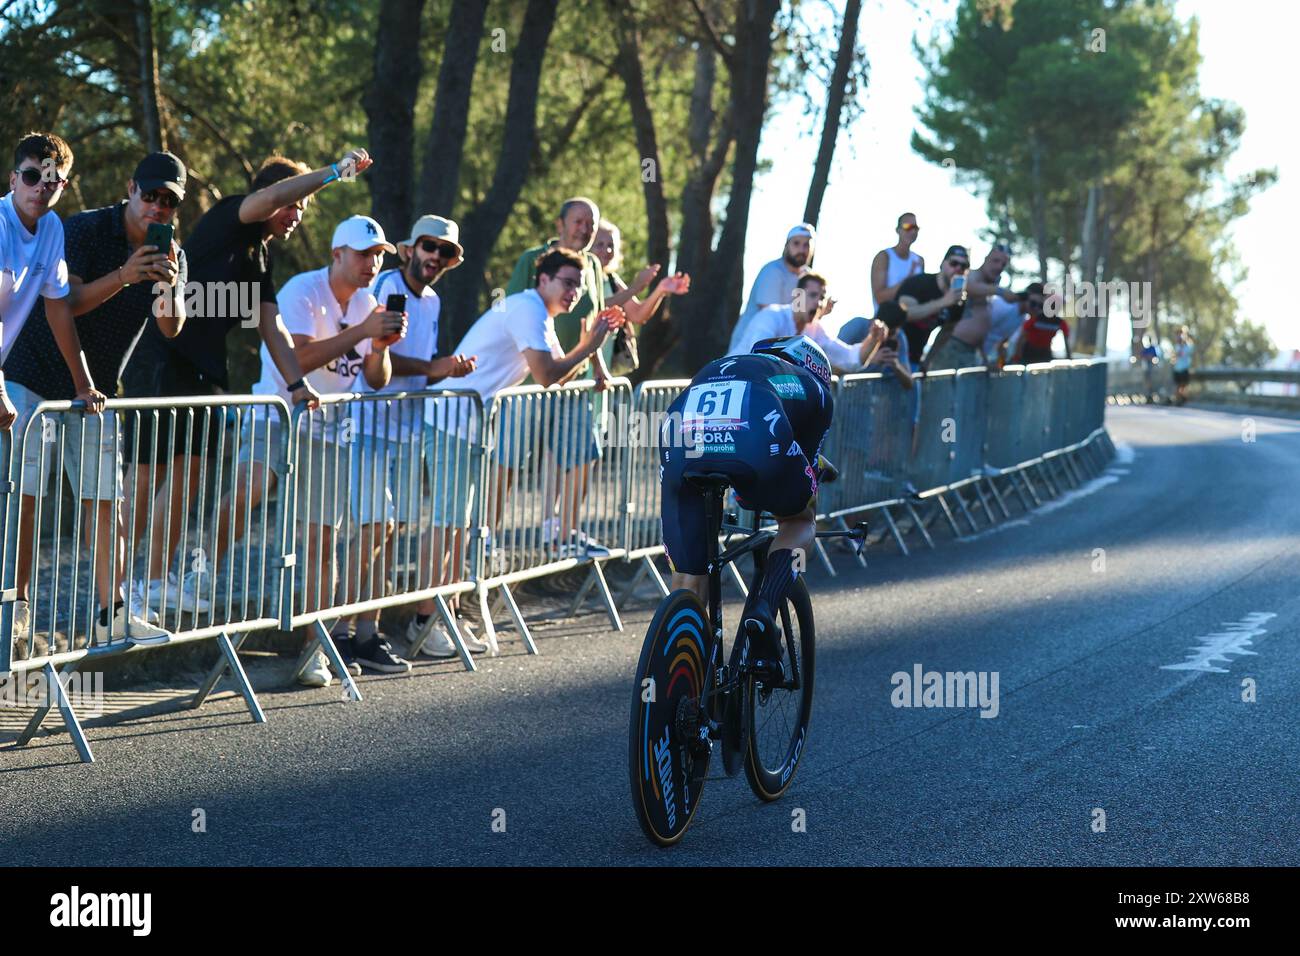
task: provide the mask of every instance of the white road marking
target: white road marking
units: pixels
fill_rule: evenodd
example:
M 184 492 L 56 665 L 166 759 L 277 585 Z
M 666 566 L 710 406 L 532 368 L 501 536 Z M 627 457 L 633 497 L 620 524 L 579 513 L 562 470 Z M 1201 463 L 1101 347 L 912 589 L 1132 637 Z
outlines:
M 1223 624 L 1223 630 L 1199 637 L 1200 646 L 1191 650 L 1184 662 L 1163 666 L 1159 669 L 1228 673 L 1228 668 L 1213 666 L 1219 662 L 1227 664 L 1231 662 L 1228 654 L 1254 656 L 1259 653 L 1245 648 L 1252 644 L 1252 639 L 1267 632 L 1262 624 L 1277 616 L 1271 612 L 1253 612 L 1239 621 Z

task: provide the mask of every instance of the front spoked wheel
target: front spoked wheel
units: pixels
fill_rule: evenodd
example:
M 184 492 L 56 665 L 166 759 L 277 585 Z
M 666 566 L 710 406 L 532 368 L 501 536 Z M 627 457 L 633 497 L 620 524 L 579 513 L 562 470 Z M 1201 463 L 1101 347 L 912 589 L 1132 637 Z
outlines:
M 707 715 L 700 706 L 712 686 L 710 661 L 711 639 L 704 609 L 693 591 L 677 590 L 662 601 L 650 625 L 637 667 L 629 731 L 629 766 L 632 801 L 637 820 L 647 837 L 660 846 L 671 846 L 680 840 L 698 807 L 710 755 Z
M 763 801 L 774 801 L 784 793 L 791 783 L 806 744 L 813 697 L 815 666 L 813 613 L 809 594 L 802 578 L 797 578 L 779 614 L 785 648 L 782 680 L 751 678 L 752 684 L 748 702 L 749 740 L 745 763 L 746 776 L 754 793 Z

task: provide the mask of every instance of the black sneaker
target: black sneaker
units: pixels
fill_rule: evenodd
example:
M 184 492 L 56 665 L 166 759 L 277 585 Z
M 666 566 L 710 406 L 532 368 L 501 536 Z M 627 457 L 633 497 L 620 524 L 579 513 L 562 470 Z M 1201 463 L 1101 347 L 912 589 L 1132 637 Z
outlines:
M 356 659 L 353 638 L 349 635 L 330 635 L 347 671 L 353 676 L 361 676 L 361 667 Z
M 766 601 L 760 598 L 755 600 L 752 606 L 746 613 L 743 624 L 749 643 L 748 663 L 752 664 L 757 660 L 779 663 L 783 655 L 783 648 L 779 629 L 776 624 Z
M 357 663 L 363 668 L 385 673 L 403 673 L 411 671 L 411 664 L 393 653 L 388 641 L 376 634 L 367 640 L 356 639 L 353 651 Z

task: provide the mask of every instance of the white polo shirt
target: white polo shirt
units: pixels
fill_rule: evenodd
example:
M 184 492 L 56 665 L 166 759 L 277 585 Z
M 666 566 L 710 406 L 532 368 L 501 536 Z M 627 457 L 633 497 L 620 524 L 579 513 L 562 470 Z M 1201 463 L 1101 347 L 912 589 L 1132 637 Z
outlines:
M 521 384 L 528 375 L 528 365 L 523 353 L 527 348 L 548 352 L 558 360 L 565 355 L 555 331 L 554 323 L 536 289 L 529 289 L 501 300 L 501 308 L 490 307 L 472 326 L 454 350 L 456 354 L 477 355 L 477 368 L 468 375 L 454 381 L 455 388 L 472 389 L 478 393 L 486 406 L 500 390 Z M 474 440 L 468 427 L 468 413 L 449 415 L 430 409 L 428 421 L 443 430 L 455 431 L 463 437 Z
M 64 298 L 69 294 L 68 271 L 64 255 L 64 234 L 62 222 L 51 209 L 38 220 L 35 235 L 27 231 L 13 206 L 13 193 L 0 197 L 0 323 L 3 327 L 0 337 L 0 367 L 34 308 L 38 296 L 54 299 Z

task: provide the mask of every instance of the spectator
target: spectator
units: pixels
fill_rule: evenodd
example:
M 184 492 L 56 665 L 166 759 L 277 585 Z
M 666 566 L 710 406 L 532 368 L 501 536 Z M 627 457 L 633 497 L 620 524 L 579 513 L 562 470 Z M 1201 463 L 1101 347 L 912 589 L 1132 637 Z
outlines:
M 372 389 L 383 389 L 391 379 L 392 367 L 388 349 L 406 333 L 405 314 L 387 312 L 368 290 L 380 269 L 384 252 L 395 253 L 378 223 L 366 216 L 352 216 L 340 222 L 333 234 L 330 266 L 291 277 L 277 295 L 278 308 L 306 378 L 316 393 L 353 392 L 361 375 Z M 335 465 L 350 458 L 336 430 L 337 415 L 322 415 L 312 422 L 312 432 L 299 435 L 297 521 L 307 525 L 298 565 L 305 584 L 305 609 L 316 610 L 321 596 L 335 594 L 335 533 L 348 503 L 338 501 L 332 492 L 347 485 L 346 477 L 336 477 Z M 276 474 L 263 472 L 283 438 L 275 418 L 260 423 L 252 416 L 245 420 L 233 503 L 229 494 L 221 503 L 216 544 L 225 545 L 232 513 L 235 537 L 241 536 L 244 513 L 259 505 L 264 481 L 274 488 Z M 344 664 L 385 672 L 405 672 L 411 665 L 395 655 L 387 641 L 359 621 L 356 642 L 341 636 L 335 639 Z M 251 389 L 255 395 L 277 395 L 289 403 L 302 383 L 286 383 L 265 342 L 261 349 L 261 378 Z M 310 686 L 328 686 L 330 679 L 324 654 L 319 649 L 299 679 Z M 354 513 L 359 512 L 359 494 L 353 494 L 351 503 Z
M 1142 342 L 1143 346 L 1140 353 L 1140 360 L 1142 364 L 1145 396 L 1148 403 L 1155 403 L 1155 397 L 1153 380 L 1155 367 L 1160 361 L 1160 351 L 1151 336 L 1143 336 Z
M 879 326 L 859 345 L 850 345 L 830 335 L 819 320 L 833 310 L 835 300 L 826 296 L 827 283 L 824 277 L 814 272 L 806 272 L 797 282 L 791 305 L 767 307 L 759 311 L 750 323 L 748 335 L 737 343 L 737 349 L 728 355 L 748 354 L 757 341 L 803 334 L 817 342 L 826 353 L 836 373 L 859 371 L 883 338 L 883 326 Z
M 87 402 L 87 411 L 98 412 L 106 397 L 96 389 L 84 361 L 73 318 L 64 248 L 64 228 L 53 208 L 63 194 L 74 161 L 69 145 L 54 133 L 36 132 L 27 135 L 15 146 L 14 167 L 9 179 L 10 192 L 0 199 L 0 370 L 40 297 L 44 299 L 46 316 L 60 351 L 76 385 L 76 398 Z M 0 371 L 0 428 L 11 428 L 18 413 L 7 396 L 3 375 Z
M 909 212 L 899 216 L 896 226 L 897 244 L 877 253 L 872 262 L 870 276 L 875 315 L 879 315 L 883 304 L 894 302 L 903 281 L 910 277 L 924 272 L 924 258 L 910 250 L 920 231 L 915 215 Z M 870 320 L 863 317 L 856 317 L 846 322 L 839 331 L 839 339 L 849 343 L 858 343 L 865 337 L 870 327 Z
M 143 157 L 127 184 L 127 200 L 76 215 L 66 222 L 66 262 L 76 329 L 91 377 L 116 392 L 116 383 L 145 324 L 156 325 L 162 335 L 174 337 L 184 324 L 185 254 L 174 244 L 164 251 L 145 242 L 149 224 L 171 225 L 185 190 L 186 169 L 177 156 L 162 151 Z M 69 435 L 63 450 L 64 470 L 86 513 L 87 546 L 96 552 L 95 581 L 100 607 L 94 620 L 91 644 L 106 643 L 114 636 L 124 636 L 138 643 L 163 643 L 170 638 L 146 608 L 142 585 L 127 603 L 121 588 L 125 568 L 118 500 L 122 495 L 121 453 L 114 412 L 87 422 L 80 441 Z M 24 424 L 42 401 L 74 400 L 80 391 L 66 365 L 57 359 L 58 350 L 50 324 L 31 322 L 18 337 L 7 360 L 11 394 Z M 22 606 L 28 601 L 37 495 L 46 495 L 54 444 L 40 440 L 24 447 L 17 586 Z M 134 509 L 148 510 L 148 497 L 134 501 Z M 25 625 L 29 617 L 24 605 L 17 615 Z
M 249 194 L 223 197 L 198 220 L 184 245 L 190 268 L 189 279 L 205 293 L 200 299 L 216 300 L 215 291 L 228 290 L 221 315 L 195 315 L 175 339 L 167 340 L 149 323 L 122 377 L 124 394 L 130 397 L 221 395 L 228 387 L 227 336 L 241 322 L 255 322 L 268 352 L 287 382 L 295 383 L 289 398 L 315 405 L 318 396 L 305 380 L 290 337 L 277 313 L 273 273 L 272 240 L 287 240 L 301 220 L 311 196 L 329 182 L 361 172 L 372 164 L 365 149 L 348 152 L 336 163 L 311 172 L 305 164 L 277 155 L 266 160 L 253 178 Z M 206 583 L 202 572 L 180 579 L 170 567 L 182 526 L 180 515 L 186 495 L 181 482 L 163 481 L 154 499 L 154 541 L 150 543 L 149 592 L 153 606 L 194 610 Z M 151 418 L 142 418 L 136 472 L 137 491 L 158 486 L 151 472 L 170 447 L 174 447 L 173 475 L 184 476 L 190 501 L 195 499 L 202 455 L 215 455 L 220 429 L 207 427 L 208 443 L 204 447 L 202 422 L 197 420 L 192 428 L 178 415 L 179 431 L 171 446 L 170 416 L 160 416 L 156 434 Z M 139 509 L 133 534 L 137 540 L 144 532 L 148 516 Z M 170 540 L 161 539 L 170 526 Z M 243 304 L 250 314 L 239 315 Z
M 1175 404 L 1180 405 L 1185 404 L 1190 380 L 1190 370 L 1194 349 L 1194 342 L 1186 326 L 1182 326 L 1177 330 L 1174 348 L 1173 375 L 1176 388 L 1175 399 Z
M 1028 314 L 1010 347 L 1013 351 L 1013 364 L 1027 364 L 1052 362 L 1052 343 L 1058 331 L 1063 334 L 1066 358 L 1072 358 L 1069 342 L 1069 324 L 1059 316 L 1059 311 L 1054 309 L 1052 317 L 1044 314 L 1044 291 L 1041 284 L 1035 283 L 1029 287 L 1026 301 Z
M 562 204 L 556 222 L 558 236 L 521 254 L 506 290 L 511 296 L 523 293 L 533 286 L 535 265 L 543 254 L 558 247 L 574 251 L 583 262 L 581 293 L 571 312 L 555 316 L 554 328 L 562 352 L 566 354 L 577 348 L 594 320 L 605 308 L 603 269 L 599 260 L 590 250 L 600 217 L 595 202 L 584 197 L 573 197 Z M 548 435 L 553 447 L 547 449 L 556 462 L 563 461 L 569 466 L 559 484 L 559 519 L 547 517 L 543 529 L 543 542 L 563 541 L 562 550 L 592 557 L 605 557 L 612 552 L 578 528 L 579 517 L 589 484 L 591 466 L 603 456 L 596 423 L 604 412 L 586 399 L 566 410 L 564 430 L 554 420 L 543 426 L 543 435 Z M 581 364 L 574 378 L 594 379 L 596 391 L 604 390 L 611 375 L 607 363 L 613 345 L 612 341 Z M 633 297 L 627 288 L 615 296 L 614 306 Z M 556 484 L 547 499 L 554 500 Z
M 758 341 L 749 332 L 747 327 L 759 310 L 773 305 L 784 306 L 791 302 L 798 278 L 808 270 L 815 251 L 816 229 L 809 223 L 801 223 L 789 229 L 781 258 L 766 263 L 759 271 L 752 285 L 748 302 L 737 322 L 726 354 L 735 354 L 741 341 Z
M 883 340 L 870 359 L 870 363 L 862 370 L 867 372 L 892 373 L 903 390 L 912 390 L 913 376 L 910 368 L 907 337 L 901 330 L 906 318 L 906 312 L 897 302 L 887 301 L 880 306 L 874 323 L 884 328 Z
M 1043 284 L 1036 282 L 1031 284 L 1009 301 L 1000 295 L 989 299 L 990 319 L 990 329 L 984 344 L 984 352 L 992 365 L 995 355 L 999 366 L 1007 364 L 1007 356 L 1015 353 L 1008 345 L 1017 335 L 1029 310 L 1029 298 L 1037 295 L 1040 309 L 1043 297 Z
M 378 303 L 386 303 L 389 294 L 406 296 L 407 335 L 388 349 L 393 372 L 387 391 L 418 391 L 437 381 L 451 386 L 475 368 L 475 358 L 458 355 L 436 357 L 442 302 L 433 287 L 442 276 L 462 263 L 464 250 L 458 240 L 458 223 L 438 216 L 425 214 L 414 225 L 409 238 L 397 244 L 401 266 L 378 274 L 371 290 Z M 366 453 L 355 456 L 354 484 L 364 489 L 369 483 L 372 462 L 387 463 L 387 474 L 377 465 L 379 481 L 392 494 L 392 508 L 378 521 L 381 504 L 373 494 L 362 493 L 360 511 L 360 577 L 370 581 L 370 558 L 381 547 L 391 549 L 392 523 L 419 523 L 422 467 L 412 459 L 412 424 L 404 415 L 390 415 L 385 423 L 382 413 L 361 416 L 366 436 Z M 435 530 L 419 566 L 430 568 L 430 581 L 420 583 L 421 588 L 446 584 L 458 579 L 462 544 L 460 528 L 454 531 L 453 560 L 449 562 L 445 554 L 448 544 L 441 528 Z M 414 642 L 435 609 L 434 601 L 420 602 L 406 633 L 411 652 L 419 650 Z M 436 624 L 424 648 L 433 657 L 451 656 L 457 649 L 441 626 Z M 357 635 L 364 638 L 378 631 L 379 610 L 358 614 Z M 485 653 L 489 646 L 469 635 L 465 643 L 473 653 Z M 363 376 L 358 382 L 358 392 L 371 391 Z M 424 425 L 422 416 L 414 426 L 422 432 Z M 341 635 L 346 637 L 346 618 Z
M 926 368 L 943 369 L 956 369 L 987 364 L 982 349 L 990 328 L 989 296 L 996 294 L 1006 299 L 1014 299 L 1014 295 L 1008 288 L 999 286 L 999 281 L 1010 257 L 1010 249 L 999 243 L 992 248 L 981 267 L 968 276 L 965 285 L 966 306 L 960 317 L 954 315 L 945 323 L 930 353 L 922 363 Z
M 610 330 L 619 328 L 625 318 L 618 307 L 599 312 L 587 325 L 578 344 L 565 353 L 555 331 L 555 318 L 571 311 L 583 288 L 584 257 L 571 249 L 559 248 L 544 252 L 535 266 L 534 287 L 505 298 L 502 307 L 490 307 L 470 328 L 455 352 L 478 356 L 477 368 L 461 380 L 459 386 L 477 391 L 487 409 L 500 390 L 518 385 L 530 374 L 544 388 L 571 380 L 600 348 Z M 433 525 L 445 529 L 465 527 L 476 492 L 481 450 L 467 411 L 441 405 L 426 412 L 432 439 L 445 458 L 469 463 L 468 478 L 453 489 L 440 479 L 433 455 L 425 455 L 433 492 Z M 508 439 L 511 430 L 507 421 L 497 423 L 501 438 L 495 450 L 500 496 L 486 504 L 483 523 L 498 526 L 505 492 L 509 489 L 514 471 L 525 462 L 531 450 L 512 447 Z
M 605 279 L 605 302 L 610 305 L 620 305 L 624 310 L 627 320 L 636 325 L 643 325 L 655 315 L 662 300 L 670 295 L 683 294 L 689 290 L 690 279 L 684 272 L 665 277 L 643 302 L 637 298 L 649 285 L 660 270 L 659 264 L 649 264 L 638 273 L 632 286 L 628 286 L 619 275 L 623 262 L 621 231 L 616 225 L 602 218 L 591 251 L 600 262 Z
M 952 288 L 952 278 L 965 273 L 969 267 L 969 256 L 965 246 L 953 245 L 947 249 L 937 274 L 923 273 L 908 277 L 901 286 L 896 301 L 906 312 L 907 318 L 902 328 L 908 342 L 907 349 L 912 370 L 918 372 L 927 342 L 936 327 L 959 319 L 965 307 L 965 293 Z

